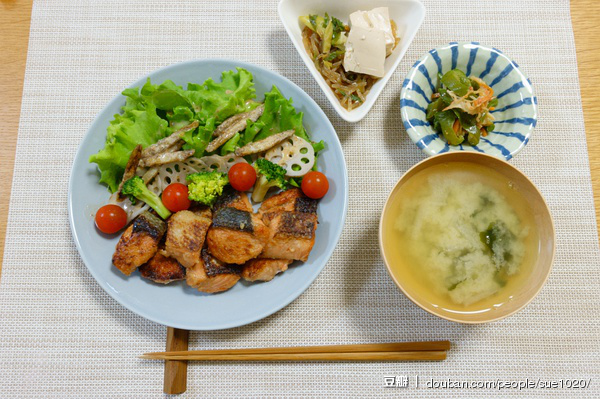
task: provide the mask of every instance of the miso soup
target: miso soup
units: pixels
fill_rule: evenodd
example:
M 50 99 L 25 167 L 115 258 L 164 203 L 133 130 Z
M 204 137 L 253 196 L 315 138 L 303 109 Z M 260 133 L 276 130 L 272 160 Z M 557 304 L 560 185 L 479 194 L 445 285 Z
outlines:
M 525 285 L 539 254 L 539 238 L 531 209 L 526 201 L 505 176 L 489 168 L 475 164 L 459 162 L 451 162 L 436 165 L 418 172 L 405 182 L 401 188 L 389 200 L 387 213 L 382 228 L 384 233 L 382 242 L 392 273 L 402 281 L 406 292 L 450 312 L 481 312 L 497 308 L 510 301 L 513 294 Z

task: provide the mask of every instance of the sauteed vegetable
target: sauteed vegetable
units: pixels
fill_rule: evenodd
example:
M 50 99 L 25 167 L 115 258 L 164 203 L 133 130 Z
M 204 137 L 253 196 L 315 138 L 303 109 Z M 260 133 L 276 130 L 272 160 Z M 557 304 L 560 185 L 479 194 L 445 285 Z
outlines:
M 473 76 L 468 78 L 465 73 L 457 68 L 442 75 L 438 73 L 438 85 L 435 92 L 432 96 L 432 101 L 427 108 L 427 119 L 436 131 L 441 133 L 450 145 L 459 145 L 466 141 L 469 145 L 478 145 L 481 136 L 485 137 L 490 132 L 494 130 L 494 118 L 491 113 L 498 104 L 498 99 L 493 96 L 493 89 L 481 79 Z

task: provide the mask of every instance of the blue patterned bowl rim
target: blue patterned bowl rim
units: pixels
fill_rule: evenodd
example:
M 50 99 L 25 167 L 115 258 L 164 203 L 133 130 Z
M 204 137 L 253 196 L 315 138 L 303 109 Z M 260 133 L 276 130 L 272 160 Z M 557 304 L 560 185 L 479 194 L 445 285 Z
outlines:
M 537 123 L 537 99 L 534 95 L 531 82 L 520 70 L 517 64 L 496 48 L 483 46 L 477 42 L 452 42 L 447 45 L 431 50 L 413 65 L 403 83 L 401 94 L 401 115 L 404 126 L 412 141 L 428 155 L 457 151 L 474 151 L 484 153 L 508 160 L 520 151 L 528 142 Z M 498 106 L 492 113 L 495 118 L 496 129 L 486 137 L 482 137 L 479 145 L 475 146 L 465 145 L 451 146 L 439 135 L 435 132 L 426 118 L 426 109 L 431 100 L 438 78 L 438 72 L 443 73 L 456 68 L 462 69 L 469 76 L 478 76 L 494 89 L 494 94 L 499 100 Z

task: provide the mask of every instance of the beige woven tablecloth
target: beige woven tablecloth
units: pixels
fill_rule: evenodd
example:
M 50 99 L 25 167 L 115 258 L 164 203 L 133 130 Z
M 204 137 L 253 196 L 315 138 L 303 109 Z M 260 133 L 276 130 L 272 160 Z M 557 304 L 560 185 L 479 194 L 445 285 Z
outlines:
M 36 0 L 34 4 L 0 295 L 0 397 L 47 398 L 134 397 L 145 398 L 162 396 L 162 363 L 138 360 L 140 353 L 164 350 L 166 328 L 137 316 L 110 299 L 88 272 L 75 248 L 67 222 L 67 185 L 72 158 L 92 119 L 114 95 L 135 80 L 154 69 L 180 61 L 208 57 L 234 58 L 267 67 L 294 81 L 321 105 L 339 134 L 345 152 L 350 182 L 350 204 L 345 230 L 331 260 L 312 286 L 290 306 L 261 322 L 225 331 L 191 333 L 191 348 L 252 347 L 448 339 L 455 345 L 443 363 L 223 363 L 190 365 L 187 397 L 265 397 L 329 395 L 333 397 L 405 396 L 410 397 L 600 397 L 600 305 L 599 250 L 568 0 L 488 0 L 426 1 L 427 18 L 397 70 L 367 118 L 353 125 L 338 118 L 297 54 L 278 19 L 275 1 L 98 1 Z M 473 327 L 450 323 L 427 314 L 400 294 L 388 277 L 379 255 L 376 232 L 379 214 L 389 190 L 406 169 L 424 157 L 403 131 L 399 110 L 401 84 L 411 65 L 430 48 L 452 41 L 476 41 L 499 48 L 516 61 L 532 82 L 539 101 L 539 123 L 530 142 L 512 162 L 536 183 L 549 203 L 556 224 L 557 250 L 553 272 L 541 293 L 525 310 L 501 322 Z M 583 378 L 591 386 L 581 389 L 427 389 L 428 382 L 449 381 L 555 381 Z M 384 388 L 384 376 L 408 376 L 409 388 Z

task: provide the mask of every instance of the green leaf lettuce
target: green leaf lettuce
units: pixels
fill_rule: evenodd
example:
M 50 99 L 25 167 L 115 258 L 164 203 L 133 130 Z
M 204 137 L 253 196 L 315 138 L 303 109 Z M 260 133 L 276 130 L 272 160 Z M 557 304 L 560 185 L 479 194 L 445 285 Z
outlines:
M 159 117 L 154 106 L 143 102 L 140 97 L 130 97 L 125 107 L 126 111 L 121 115 L 117 114 L 107 129 L 107 135 L 105 147 L 96 154 L 91 156 L 89 161 L 97 164 L 101 174 L 100 182 L 106 184 L 111 192 L 116 192 L 132 150 L 139 144 L 146 147 L 165 137 L 169 131 L 167 121 Z M 125 95 L 132 94 L 125 91 Z
M 148 80 L 141 88 L 128 88 L 121 93 L 126 97 L 126 102 L 122 109 L 122 114 L 115 115 L 108 128 L 105 147 L 96 154 L 91 156 L 89 161 L 97 164 L 101 174 L 100 182 L 106 184 L 111 192 L 116 192 L 130 154 L 138 143 L 145 148 L 170 134 L 174 131 L 196 120 L 200 122 L 199 128 L 193 131 L 187 132 L 183 138 L 185 142 L 184 149 L 196 149 L 195 156 L 202 156 L 216 126 L 230 116 L 254 108 L 260 104 L 250 100 L 256 97 L 251 73 L 238 67 L 237 71 L 224 71 L 220 83 L 208 78 L 202 85 L 190 83 L 186 90 L 169 80 L 157 85 Z

